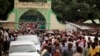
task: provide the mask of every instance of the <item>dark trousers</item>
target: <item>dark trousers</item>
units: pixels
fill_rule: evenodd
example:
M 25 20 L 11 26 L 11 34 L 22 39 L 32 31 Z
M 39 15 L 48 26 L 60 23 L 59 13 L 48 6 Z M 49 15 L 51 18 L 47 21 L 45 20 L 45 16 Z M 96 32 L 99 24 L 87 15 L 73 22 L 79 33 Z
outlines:
M 2 50 L 0 48 L 0 56 L 2 56 Z
M 4 41 L 4 49 L 3 50 L 5 54 L 9 49 L 10 45 L 10 41 Z
M 1 45 L 0 46 L 0 56 L 2 56 L 2 49 L 3 49 Z

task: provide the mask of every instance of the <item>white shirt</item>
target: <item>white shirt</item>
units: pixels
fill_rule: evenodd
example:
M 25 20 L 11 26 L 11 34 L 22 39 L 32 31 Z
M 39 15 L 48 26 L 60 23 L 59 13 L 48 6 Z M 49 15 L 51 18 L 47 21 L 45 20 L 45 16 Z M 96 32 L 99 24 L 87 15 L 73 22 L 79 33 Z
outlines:
M 76 53 L 73 54 L 73 56 L 82 56 L 82 54 L 76 52 Z
M 9 41 L 9 34 L 6 32 L 4 32 L 4 41 Z

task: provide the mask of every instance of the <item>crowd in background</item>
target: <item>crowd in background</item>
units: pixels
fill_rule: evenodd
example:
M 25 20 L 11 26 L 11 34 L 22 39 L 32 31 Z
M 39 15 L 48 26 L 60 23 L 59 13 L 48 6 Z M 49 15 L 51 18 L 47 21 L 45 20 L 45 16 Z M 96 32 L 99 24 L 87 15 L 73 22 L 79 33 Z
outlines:
M 32 34 L 37 34 L 39 37 L 41 45 L 41 50 L 40 52 L 41 56 L 100 56 L 100 40 L 98 40 L 98 36 L 95 36 L 94 41 L 91 40 L 91 37 L 88 38 L 88 40 L 87 42 L 84 36 L 88 34 L 83 33 L 85 32 L 80 31 L 74 32 L 76 31 L 68 31 L 68 32 L 65 30 L 41 30 L 37 29 L 23 28 L 22 29 L 20 28 L 16 30 L 14 29 L 0 29 L 0 55 L 2 55 L 2 53 L 7 53 L 9 49 L 9 45 L 10 41 L 16 41 L 16 37 L 19 35 Z M 26 26 L 26 25 L 27 24 L 23 25 Z
M 41 40 L 42 38 L 41 44 L 42 42 L 41 51 L 41 56 L 51 56 L 49 55 L 54 56 L 100 56 L 100 39 L 99 41 L 97 36 L 96 35 L 93 42 L 89 36 L 88 40 L 87 42 L 84 36 L 87 35 L 80 31 L 78 32 L 71 31 L 73 32 L 69 31 L 70 32 L 56 30 L 54 31 L 47 31 L 41 34 L 40 35 Z
M 39 28 L 39 23 L 37 22 L 20 22 L 19 24 L 19 28 L 22 29 L 29 29 L 27 28 L 31 29 L 35 29 Z

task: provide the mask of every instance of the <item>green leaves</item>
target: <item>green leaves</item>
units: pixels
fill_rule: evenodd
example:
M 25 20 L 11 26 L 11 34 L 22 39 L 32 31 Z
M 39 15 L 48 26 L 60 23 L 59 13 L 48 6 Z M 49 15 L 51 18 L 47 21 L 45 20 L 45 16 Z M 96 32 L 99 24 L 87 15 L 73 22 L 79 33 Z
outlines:
M 13 10 L 14 6 L 14 0 L 0 0 L 0 20 L 6 20 L 7 18 L 9 13 Z
M 0 0 L 0 14 L 4 14 L 10 5 L 10 2 L 7 0 Z
M 93 20 L 94 19 L 100 18 L 100 6 L 99 2 L 100 4 L 100 0 L 53 0 L 52 3 L 52 10 L 53 10 L 56 15 L 57 13 L 57 17 L 59 20 L 63 20 L 64 19 L 66 21 L 75 22 L 79 22 L 81 19 L 81 22 L 83 22 L 89 19 Z

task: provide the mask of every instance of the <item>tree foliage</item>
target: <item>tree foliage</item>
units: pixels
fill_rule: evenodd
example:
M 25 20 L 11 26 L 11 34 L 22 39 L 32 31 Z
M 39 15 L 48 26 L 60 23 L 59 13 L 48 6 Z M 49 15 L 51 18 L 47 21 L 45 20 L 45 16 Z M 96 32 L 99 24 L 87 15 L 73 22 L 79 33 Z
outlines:
M 7 18 L 9 13 L 13 10 L 14 6 L 14 0 L 0 0 L 0 20 L 6 20 Z
M 100 4 L 100 0 L 52 0 L 52 9 L 55 14 L 56 14 L 59 21 L 63 21 L 76 22 L 83 22 L 89 19 L 92 20 L 93 24 L 94 23 L 96 22 L 93 20 L 98 18 L 99 20 L 100 16 L 100 6 L 99 2 Z

